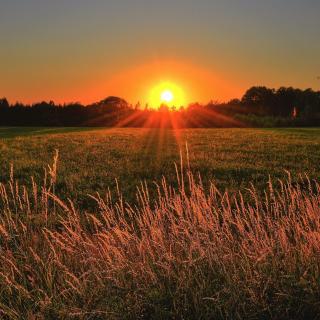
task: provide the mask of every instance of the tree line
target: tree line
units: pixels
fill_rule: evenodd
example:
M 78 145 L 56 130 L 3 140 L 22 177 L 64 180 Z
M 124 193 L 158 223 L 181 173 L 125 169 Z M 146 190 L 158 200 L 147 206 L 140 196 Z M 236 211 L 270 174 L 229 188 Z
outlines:
M 241 99 L 233 99 L 226 103 L 212 102 L 205 104 L 193 103 L 185 107 L 170 108 L 170 112 L 168 106 L 162 105 L 158 111 L 147 106 L 133 105 L 121 98 L 111 96 L 96 103 L 85 105 L 78 103 L 56 104 L 52 101 L 36 103 L 30 105 L 21 103 L 10 104 L 6 98 L 0 99 L 0 126 L 109 126 L 132 127 L 170 127 L 174 126 L 185 127 L 232 127 L 261 126 L 320 126 L 320 92 L 309 89 L 303 90 L 290 87 L 282 87 L 276 90 L 262 86 L 254 86 L 247 90 Z

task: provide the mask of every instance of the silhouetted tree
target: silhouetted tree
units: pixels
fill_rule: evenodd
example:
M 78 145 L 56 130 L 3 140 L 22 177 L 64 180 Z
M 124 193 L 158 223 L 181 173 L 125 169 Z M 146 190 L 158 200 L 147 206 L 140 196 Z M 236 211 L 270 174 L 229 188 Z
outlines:
M 274 89 L 270 89 L 263 86 L 256 86 L 249 89 L 248 89 L 244 95 L 241 100 L 242 104 L 254 107 L 257 109 L 258 113 L 274 115 L 275 114 L 274 101 L 275 93 Z
M 0 98 L 0 110 L 3 109 L 8 109 L 9 107 L 9 103 L 7 99 L 6 98 L 2 98 L 1 100 Z
M 282 87 L 277 90 L 259 86 L 248 89 L 241 100 L 233 99 L 226 103 L 220 103 L 216 101 L 211 101 L 205 105 L 198 103 L 192 103 L 185 108 L 169 108 L 174 113 L 176 122 L 186 127 L 224 127 L 249 125 L 254 124 L 288 126 L 292 125 L 311 126 L 320 126 L 320 91 L 316 92 L 311 89 L 303 90 L 299 89 Z M 53 101 L 45 101 L 28 105 L 17 103 L 12 105 L 4 98 L 0 99 L 0 125 L 13 126 L 112 126 L 117 125 L 141 127 L 147 124 L 154 127 L 161 126 L 170 126 L 171 115 L 168 106 L 162 105 L 159 110 L 149 109 L 147 104 L 143 110 L 140 105 L 133 106 L 120 97 L 110 96 L 100 101 L 86 106 L 76 102 L 57 106 Z M 241 117 L 241 121 L 235 121 Z
M 283 87 L 280 87 L 276 92 L 276 101 L 277 115 L 287 117 L 293 114 L 295 108 L 296 114 L 297 117 L 298 115 L 301 110 L 301 106 L 299 102 L 299 96 L 300 90 L 293 89 L 292 87 L 287 88 Z

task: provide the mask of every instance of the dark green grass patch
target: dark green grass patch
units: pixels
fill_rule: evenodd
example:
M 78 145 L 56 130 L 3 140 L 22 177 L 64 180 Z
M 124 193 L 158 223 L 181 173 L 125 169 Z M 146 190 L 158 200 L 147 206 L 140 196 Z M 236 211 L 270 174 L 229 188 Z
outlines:
M 55 149 L 59 149 L 59 159 L 57 189 L 58 194 L 64 198 L 70 197 L 85 207 L 91 205 L 87 195 L 98 191 L 103 195 L 110 189 L 115 192 L 117 178 L 121 190 L 128 200 L 135 201 L 136 187 L 141 181 L 145 181 L 152 187 L 153 181 L 159 181 L 163 175 L 173 184 L 176 180 L 175 162 L 180 166 L 180 151 L 184 160 L 184 165 L 187 165 L 186 143 L 189 151 L 189 159 L 192 172 L 200 172 L 205 187 L 213 179 L 221 190 L 235 191 L 248 186 L 251 181 L 261 190 L 265 188 L 270 174 L 274 178 L 284 178 L 287 170 L 293 174 L 306 173 L 312 178 L 320 178 L 320 129 L 203 129 L 169 130 L 149 129 L 53 128 L 9 128 L 1 127 L 0 132 L 0 181 L 8 180 L 10 164 L 13 164 L 18 178 L 27 184 L 31 176 L 40 179 L 47 164 L 51 162 Z

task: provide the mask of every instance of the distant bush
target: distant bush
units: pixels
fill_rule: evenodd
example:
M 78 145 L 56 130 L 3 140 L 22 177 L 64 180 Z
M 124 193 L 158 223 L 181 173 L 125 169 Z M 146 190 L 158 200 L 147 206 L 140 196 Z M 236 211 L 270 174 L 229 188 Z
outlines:
M 248 127 L 263 127 L 267 128 L 276 127 L 301 127 L 320 126 L 320 118 L 315 118 L 311 119 L 303 117 L 299 118 L 289 118 L 270 116 L 260 116 L 252 114 L 236 114 L 234 119 L 237 119 L 243 123 Z
M 235 118 L 241 121 L 246 124 L 250 127 L 286 127 L 295 126 L 297 123 L 297 121 L 291 118 L 285 118 L 270 116 L 260 116 L 252 114 L 246 115 L 236 114 Z

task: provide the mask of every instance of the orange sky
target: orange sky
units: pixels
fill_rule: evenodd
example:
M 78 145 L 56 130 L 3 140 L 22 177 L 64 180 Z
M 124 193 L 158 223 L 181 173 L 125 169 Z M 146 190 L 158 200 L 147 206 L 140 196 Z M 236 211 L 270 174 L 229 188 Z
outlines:
M 126 98 L 133 103 L 139 102 L 143 105 L 146 103 L 151 103 L 150 94 L 155 86 L 165 82 L 169 82 L 178 86 L 184 93 L 186 103 L 195 102 L 207 102 L 213 99 L 224 101 L 235 96 L 240 96 L 243 92 L 243 88 L 237 87 L 237 85 L 224 77 L 222 74 L 210 72 L 189 62 L 180 62 L 172 60 L 155 60 L 148 63 L 124 70 L 113 76 L 108 79 L 100 79 L 84 92 L 78 96 L 80 100 L 86 102 L 95 101 L 101 99 L 101 92 L 111 92 L 115 95 Z
M 282 86 L 319 89 L 320 64 L 319 60 L 320 50 L 319 34 L 320 26 L 320 1 L 316 0 L 236 0 L 110 0 L 106 1 L 96 0 L 30 0 L 26 1 L 12 0 L 0 0 L 0 97 L 7 97 L 10 102 L 21 101 L 27 103 L 52 100 L 59 103 L 72 102 L 93 103 L 114 94 L 134 103 L 139 102 L 143 104 L 148 101 L 151 91 L 161 83 L 168 82 L 176 84 L 185 94 L 185 103 L 194 102 L 223 101 L 233 98 L 240 98 L 250 86 L 263 85 L 275 88 Z

